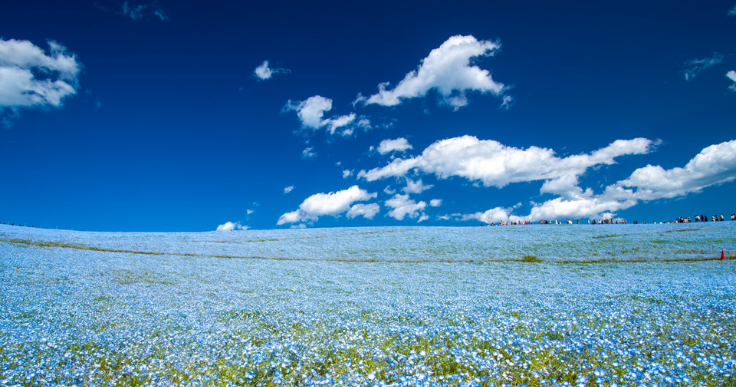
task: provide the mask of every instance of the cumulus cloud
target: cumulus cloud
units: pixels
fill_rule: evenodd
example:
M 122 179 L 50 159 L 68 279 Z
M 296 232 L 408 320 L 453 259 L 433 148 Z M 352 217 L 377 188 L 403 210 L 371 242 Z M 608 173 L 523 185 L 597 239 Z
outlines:
M 426 148 L 420 156 L 406 159 L 396 159 L 384 167 L 359 172 L 358 177 L 371 181 L 391 177 L 405 176 L 410 170 L 415 169 L 425 173 L 431 173 L 442 179 L 456 176 L 479 182 L 486 186 L 493 186 L 501 188 L 511 183 L 544 180 L 570 179 L 569 176 L 580 176 L 590 167 L 601 164 L 615 164 L 614 158 L 623 155 L 648 153 L 656 143 L 644 138 L 638 138 L 631 140 L 617 140 L 605 147 L 589 154 L 574 155 L 562 158 L 556 157 L 553 149 L 534 147 L 523 149 L 507 146 L 492 140 L 480 140 L 473 136 L 466 135 L 435 142 Z
M 49 106 L 61 107 L 64 99 L 77 93 L 78 85 L 78 76 L 82 67 L 75 54 L 68 52 L 65 47 L 53 41 L 48 41 L 49 49 L 48 56 L 46 52 L 29 41 L 21 40 L 0 40 L 0 111 L 6 108 L 10 110 L 12 115 L 17 114 L 18 109 Z
M 663 198 L 671 198 L 684 195 L 693 192 L 699 192 L 706 187 L 736 180 L 736 139 L 706 147 L 683 167 L 666 170 L 660 166 L 647 165 L 634 171 L 629 178 L 616 183 L 621 187 L 631 187 L 636 188 L 635 198 L 642 200 L 651 200 Z
M 392 152 L 404 152 L 408 149 L 413 149 L 412 145 L 404 138 L 399 138 L 392 140 L 385 140 L 381 141 L 377 149 L 378 152 L 382 155 Z
M 590 189 L 584 191 L 578 187 L 575 193 L 571 190 L 573 179 L 560 186 L 567 188 L 556 191 L 567 194 L 540 204 L 535 203 L 528 216 L 509 215 L 512 209 L 495 208 L 484 213 L 464 215 L 464 220 L 476 219 L 488 222 L 492 219 L 503 222 L 505 213 L 509 221 L 567 218 L 612 218 L 615 212 L 633 207 L 639 203 L 653 200 L 673 198 L 693 193 L 701 192 L 704 188 L 729 182 L 736 180 L 736 139 L 706 147 L 683 167 L 668 169 L 651 165 L 635 170 L 628 178 L 606 187 L 601 195 L 594 195 Z M 546 192 L 555 192 L 553 188 Z
M 364 204 L 356 204 L 352 206 L 346 215 L 349 218 L 353 218 L 358 216 L 362 216 L 368 219 L 372 219 L 380 210 L 380 206 L 376 203 Z
M 474 36 L 452 36 L 439 47 L 431 51 L 427 57 L 422 60 L 417 70 L 411 71 L 393 89 L 389 89 L 389 82 L 378 84 L 379 92 L 367 98 L 359 95 L 356 101 L 366 104 L 376 104 L 386 106 L 394 106 L 400 104 L 402 100 L 425 96 L 431 90 L 435 90 L 443 97 L 443 103 L 452 107 L 456 110 L 468 104 L 465 93 L 471 91 L 501 95 L 506 89 L 504 84 L 494 81 L 489 71 L 470 64 L 474 58 L 492 56 L 500 47 L 500 43 L 482 40 L 478 41 Z
M 686 81 L 689 81 L 696 77 L 698 74 L 704 70 L 720 63 L 723 61 L 723 55 L 718 53 L 713 53 L 713 57 L 708 57 L 701 59 L 695 59 L 685 62 L 684 66 L 689 67 L 682 71 L 684 77 Z
M 385 202 L 385 206 L 392 208 L 388 213 L 388 215 L 398 220 L 402 220 L 407 216 L 410 218 L 416 218 L 422 215 L 424 215 L 422 211 L 426 208 L 426 204 L 423 200 L 418 203 L 413 200 L 409 199 L 409 195 L 396 194 L 395 196 Z
M 343 170 L 342 174 L 343 178 L 345 178 L 349 177 L 353 175 L 353 171 L 351 170 L 346 170 L 348 169 L 344 170 Z
M 247 230 L 249 226 L 244 226 L 239 223 L 239 222 L 234 223 L 232 222 L 225 222 L 227 223 L 218 226 L 216 230 L 217 231 L 232 231 L 237 229 L 238 230 Z
M 433 187 L 433 185 L 424 185 L 420 178 L 417 182 L 407 179 L 407 186 L 401 189 L 402 191 L 408 194 L 418 194 Z
M 432 207 L 438 207 L 442 205 L 442 199 L 431 199 L 429 205 Z
M 729 85 L 729 89 L 736 92 L 736 71 L 732 70 L 725 75 L 730 79 L 730 80 L 734 82 L 730 87 Z
M 277 225 L 281 225 L 287 223 L 293 223 L 311 221 L 316 221 L 321 216 L 338 216 L 353 209 L 351 206 L 354 202 L 361 201 L 366 201 L 376 197 L 377 193 L 368 193 L 366 190 L 360 189 L 356 184 L 348 189 L 335 192 L 325 193 L 320 193 L 310 196 L 302 202 L 297 210 L 283 214 L 278 220 Z M 358 212 L 362 210 L 364 214 L 370 214 L 369 209 L 359 207 L 353 212 L 354 216 L 358 216 Z
M 326 127 L 330 134 L 334 134 L 337 129 L 352 124 L 356 117 L 354 113 L 334 118 L 324 118 L 324 113 L 332 109 L 332 100 L 318 95 L 310 97 L 304 101 L 295 101 L 289 100 L 281 111 L 295 111 L 301 122 L 303 128 L 307 128 L 315 130 Z
M 496 207 L 483 212 L 478 212 L 474 214 L 466 214 L 462 216 L 462 221 L 472 220 L 474 219 L 484 223 L 508 222 L 509 218 L 509 212 L 512 210 L 500 207 Z
M 289 73 L 290 70 L 282 68 L 269 68 L 269 60 L 264 60 L 264 62 L 254 70 L 254 76 L 261 80 L 266 80 L 272 78 L 273 74 L 284 73 Z
M 284 194 L 287 194 L 291 192 L 294 188 L 294 186 L 288 186 L 284 188 Z

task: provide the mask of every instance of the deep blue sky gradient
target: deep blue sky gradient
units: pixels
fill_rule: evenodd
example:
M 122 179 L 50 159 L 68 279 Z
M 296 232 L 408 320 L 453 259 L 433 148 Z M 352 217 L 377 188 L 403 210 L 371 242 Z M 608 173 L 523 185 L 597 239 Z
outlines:
M 516 147 L 538 146 L 554 149 L 558 156 L 592 152 L 618 139 L 644 137 L 663 141 L 654 153 L 616 158 L 618 164 L 593 168 L 581 178 L 581 186 L 596 189 L 629 176 L 635 169 L 651 164 L 665 168 L 682 167 L 706 146 L 736 139 L 736 95 L 724 73 L 736 68 L 736 16 L 727 16 L 735 1 L 681 2 L 602 1 L 534 2 L 530 1 L 436 2 L 298 2 L 158 1 L 169 20 L 162 21 L 150 14 L 136 21 L 121 14 L 122 1 L 36 1 L 7 2 L 0 7 L 0 38 L 30 41 L 45 50 L 49 39 L 63 44 L 83 65 L 77 95 L 66 99 L 62 108 L 21 109 L 8 128 L 0 128 L 0 220 L 37 226 L 107 231 L 208 231 L 229 220 L 258 229 L 275 228 L 280 214 L 294 210 L 311 194 L 343 190 L 354 184 L 379 194 L 378 203 L 390 197 L 381 192 L 386 185 L 403 186 L 388 180 L 373 182 L 342 177 L 342 169 L 374 169 L 389 160 L 367 151 L 384 139 L 408 138 L 415 155 L 437 140 L 466 134 Z M 469 105 L 457 111 L 438 105 L 436 92 L 392 107 L 351 105 L 357 94 L 371 95 L 381 81 L 395 84 L 452 35 L 472 35 L 480 40 L 501 40 L 501 52 L 475 63 L 492 72 L 494 79 L 510 86 L 515 104 L 507 111 L 499 110 L 500 97 L 468 92 Z M 540 202 L 555 197 L 538 193 L 543 182 L 517 183 L 501 188 L 476 187 L 461 177 L 442 180 L 423 174 L 423 183 L 436 186 L 412 199 L 443 198 L 443 207 L 426 210 L 431 217 L 424 225 L 466 225 L 478 223 L 436 220 L 436 214 L 481 212 L 496 206 L 509 207 L 521 202 L 518 214 L 528 214 L 531 201 Z M 669 220 L 677 216 L 736 212 L 736 183 L 730 182 L 679 198 L 642 203 L 616 214 L 630 220 Z M 358 133 L 352 138 L 331 138 L 322 130 L 306 136 L 294 112 L 281 112 L 287 100 L 301 101 L 317 94 L 334 100 L 330 115 L 361 114 L 392 126 Z M 416 224 L 416 219 L 394 220 L 383 209 L 373 220 L 321 217 L 313 227 Z M 710 56 L 715 52 L 724 54 L 724 61 L 686 82 L 682 74 L 688 60 Z M 258 82 L 252 71 L 265 60 L 292 72 Z M 304 160 L 301 150 L 312 145 L 318 157 Z M 282 192 L 290 184 L 296 188 L 287 195 Z

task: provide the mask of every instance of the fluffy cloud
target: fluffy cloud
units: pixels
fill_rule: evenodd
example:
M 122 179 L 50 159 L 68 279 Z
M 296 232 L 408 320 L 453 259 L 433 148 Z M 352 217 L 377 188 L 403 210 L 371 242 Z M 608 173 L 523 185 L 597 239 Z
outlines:
M 693 192 L 699 192 L 706 187 L 731 181 L 736 180 L 736 139 L 706 147 L 683 167 L 666 170 L 660 166 L 647 165 L 634 171 L 629 178 L 618 182 L 616 186 L 636 188 L 635 198 L 642 200 L 651 200 L 663 198 L 671 198 L 684 195 Z
M 284 188 L 284 194 L 290 193 L 294 188 L 294 186 L 288 186 Z
M 249 226 L 243 226 L 238 222 L 235 223 L 231 222 L 225 222 L 227 223 L 218 226 L 216 230 L 217 231 L 232 231 L 237 229 L 240 230 L 247 230 Z
M 404 138 L 398 138 L 393 140 L 385 140 L 381 141 L 377 149 L 378 152 L 382 155 L 392 152 L 403 152 L 414 147 Z
M 53 41 L 48 42 L 50 50 L 49 55 L 29 41 L 9 40 L 0 40 L 0 109 L 9 108 L 14 111 L 20 108 L 27 108 L 47 106 L 60 107 L 64 99 L 70 96 L 75 95 L 78 87 L 78 76 L 82 66 L 73 53 L 67 52 L 66 48 Z
M 254 75 L 260 80 L 266 80 L 271 78 L 273 74 L 282 73 L 289 73 L 290 70 L 282 68 L 273 68 L 273 69 L 269 67 L 269 62 L 270 61 L 266 60 L 254 70 Z
M 432 207 L 438 207 L 442 205 L 442 199 L 431 199 L 429 205 Z
M 332 109 L 332 100 L 327 98 L 317 95 L 310 97 L 304 101 L 295 101 L 289 100 L 281 111 L 296 111 L 303 127 L 316 130 L 326 126 L 329 134 L 334 134 L 336 129 L 352 124 L 357 116 L 353 113 L 335 118 L 324 118 L 324 113 Z
M 344 170 L 343 170 L 342 174 L 343 178 L 345 178 L 349 177 L 353 175 L 353 171 L 351 170 L 346 170 L 348 169 Z
M 315 221 L 321 216 L 337 216 L 348 211 L 353 211 L 351 204 L 357 201 L 365 201 L 376 197 L 377 193 L 368 193 L 366 190 L 360 189 L 356 184 L 348 189 L 335 192 L 325 193 L 320 193 L 310 196 L 302 202 L 297 210 L 283 214 L 279 219 L 277 224 L 293 223 L 309 221 Z M 354 211 L 354 216 L 359 216 L 358 212 L 362 210 L 364 214 L 370 214 L 370 209 L 358 207 Z
M 401 189 L 402 191 L 408 194 L 418 194 L 433 187 L 433 185 L 424 185 L 420 178 L 417 182 L 407 179 L 407 186 Z
M 507 222 L 509 219 L 509 213 L 511 210 L 500 207 L 496 207 L 488 210 L 482 213 L 480 212 L 473 214 L 467 214 L 462 216 L 462 221 L 472 220 L 474 219 L 486 223 Z
M 408 194 L 405 195 L 397 194 L 395 196 L 385 202 L 385 205 L 393 209 L 387 213 L 388 215 L 398 220 L 403 220 L 407 215 L 411 218 L 416 218 L 421 215 L 425 215 L 421 212 L 426 208 L 426 204 L 423 200 L 417 203 L 413 200 L 410 200 Z
M 380 210 L 380 206 L 376 203 L 371 203 L 369 204 L 356 204 L 352 206 L 346 215 L 349 218 L 353 218 L 358 216 L 362 216 L 368 219 L 372 219 Z
M 736 71 L 732 70 L 725 75 L 730 79 L 730 80 L 734 82 L 730 87 L 729 85 L 729 89 L 736 92 Z
M 554 192 L 566 195 L 539 204 L 535 204 L 527 216 L 509 215 L 511 210 L 498 207 L 482 213 L 464 215 L 462 220 L 477 219 L 485 222 L 504 221 L 504 213 L 510 221 L 567 218 L 611 218 L 615 212 L 632 207 L 639 203 L 658 199 L 673 198 L 700 191 L 707 187 L 736 180 L 736 139 L 706 147 L 683 167 L 668 169 L 650 165 L 636 170 L 627 178 L 609 186 L 599 195 L 594 195 L 590 189 L 584 191 L 576 186 L 577 180 L 568 180 L 560 183 L 559 188 L 549 187 L 546 192 Z
M 493 140 L 480 140 L 472 136 L 462 136 L 435 142 L 425 149 L 420 156 L 407 159 L 396 159 L 386 166 L 367 171 L 361 170 L 357 177 L 371 181 L 391 177 L 405 176 L 412 168 L 427 173 L 431 173 L 442 179 L 456 176 L 479 182 L 486 186 L 493 186 L 501 188 L 510 183 L 543 180 L 571 180 L 570 176 L 580 176 L 590 167 L 601 164 L 615 164 L 614 158 L 623 155 L 648 153 L 654 144 L 651 140 L 640 138 L 629 140 L 617 140 L 606 147 L 588 154 L 575 155 L 562 158 L 556 157 L 553 150 L 546 148 L 532 147 L 525 149 L 510 147 Z
M 687 62 L 683 65 L 689 67 L 683 71 L 683 75 L 686 81 L 692 80 L 698 74 L 704 70 L 720 63 L 723 61 L 723 55 L 718 53 L 713 53 L 713 57 L 708 57 L 701 59 L 694 59 Z
M 465 92 L 470 91 L 500 95 L 506 90 L 503 84 L 493 80 L 488 70 L 481 69 L 477 66 L 471 66 L 472 58 L 491 56 L 500 48 L 500 42 L 478 41 L 474 36 L 452 36 L 439 47 L 431 51 L 427 57 L 422 60 L 417 70 L 411 71 L 399 83 L 394 89 L 388 89 L 389 83 L 382 83 L 378 86 L 379 92 L 367 98 L 359 96 L 357 102 L 362 101 L 366 104 L 376 104 L 386 106 L 394 106 L 400 104 L 402 99 L 407 99 L 425 96 L 432 89 L 436 90 L 444 99 L 444 103 L 457 109 L 468 104 Z

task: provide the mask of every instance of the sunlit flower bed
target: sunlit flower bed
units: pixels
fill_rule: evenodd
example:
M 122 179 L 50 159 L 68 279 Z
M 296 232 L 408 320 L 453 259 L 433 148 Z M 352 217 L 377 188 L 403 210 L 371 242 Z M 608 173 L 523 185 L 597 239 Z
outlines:
M 644 225 L 565 225 L 468 228 L 356 228 L 161 234 L 53 231 L 0 225 L 0 385 L 251 385 L 538 386 L 736 386 L 736 259 L 718 260 L 722 249 L 729 257 L 736 248 L 736 222 L 702 224 Z

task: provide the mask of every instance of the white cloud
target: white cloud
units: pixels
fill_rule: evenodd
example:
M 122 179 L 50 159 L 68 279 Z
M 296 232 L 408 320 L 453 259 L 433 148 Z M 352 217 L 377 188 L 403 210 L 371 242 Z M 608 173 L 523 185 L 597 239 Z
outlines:
M 495 208 L 486 212 L 485 218 L 480 213 L 464 215 L 464 220 L 471 219 L 503 221 L 503 214 L 507 214 L 510 221 L 568 218 L 611 218 L 615 212 L 633 207 L 640 202 L 677 197 L 700 191 L 707 187 L 736 180 L 736 139 L 706 147 L 682 168 L 665 169 L 660 166 L 649 165 L 634 171 L 628 178 L 606 187 L 602 194 L 594 196 L 590 189 L 584 191 L 576 186 L 578 180 L 570 180 L 560 185 L 561 189 L 550 189 L 546 192 L 565 194 L 565 196 L 549 200 L 541 204 L 534 204 L 528 216 L 519 216 L 509 215 L 512 209 Z
M 284 194 L 287 194 L 291 192 L 294 188 L 294 186 L 288 186 L 284 188 Z
M 417 70 L 409 72 L 399 84 L 393 89 L 388 89 L 388 83 L 378 84 L 379 92 L 367 98 L 359 95 L 355 102 L 362 102 L 366 104 L 377 104 L 385 106 L 394 106 L 400 104 L 402 99 L 407 99 L 425 96 L 432 89 L 436 90 L 444 99 L 444 103 L 457 109 L 468 104 L 465 94 L 468 90 L 499 95 L 503 93 L 505 89 L 504 85 L 493 80 L 488 70 L 481 69 L 477 66 L 471 66 L 472 58 L 491 56 L 500 48 L 500 42 L 479 41 L 472 36 L 452 36 L 439 47 L 431 51 L 427 57 L 422 60 Z
M 473 214 L 467 214 L 462 216 L 462 220 L 465 221 L 474 219 L 486 223 L 507 222 L 509 218 L 510 209 L 500 207 L 496 207 L 486 211 L 482 213 L 480 212 Z
M 699 192 L 708 186 L 720 184 L 736 179 L 736 139 L 706 147 L 683 167 L 666 170 L 659 166 L 648 165 L 633 172 L 630 177 L 617 183 L 618 187 L 629 187 L 636 188 L 635 199 L 650 200 L 664 198 L 671 198 L 685 195 L 692 192 Z
M 311 97 L 304 101 L 288 101 L 283 110 L 287 111 L 290 110 L 296 111 L 303 127 L 314 129 L 318 129 L 327 124 L 327 120 L 323 120 L 324 112 L 328 111 L 332 109 L 332 101 L 333 100 L 316 95 Z
M 122 14 L 134 20 L 140 20 L 145 16 L 145 12 L 150 9 L 151 10 L 151 14 L 157 17 L 162 21 L 168 20 L 168 17 L 156 2 L 148 4 L 133 5 L 129 5 L 128 1 L 125 1 L 122 6 Z
M 694 59 L 684 63 L 685 66 L 690 67 L 682 71 L 685 80 L 687 81 L 691 80 L 696 77 L 699 73 L 708 68 L 718 64 L 723 61 L 723 55 L 718 53 L 713 53 L 713 57 L 708 57 L 701 59 Z
M 327 122 L 328 130 L 330 134 L 334 134 L 337 129 L 348 125 L 352 123 L 355 119 L 356 115 L 352 113 L 348 115 L 344 115 L 334 119 L 330 119 L 326 120 Z M 347 135 L 345 129 L 342 134 L 345 136 L 348 136 L 352 134 L 352 130 L 351 129 Z
M 356 204 L 352 206 L 346 215 L 349 218 L 353 218 L 358 216 L 362 216 L 368 219 L 372 219 L 380 210 L 380 206 L 376 203 L 371 203 L 369 204 Z
M 255 211 L 256 210 L 248 209 L 246 211 L 247 215 L 253 214 Z
M 273 69 L 269 67 L 269 61 L 264 59 L 264 62 L 254 70 L 254 75 L 260 80 L 266 80 L 271 78 L 273 74 L 282 73 L 289 73 L 290 70 L 282 68 L 273 68 Z
M 377 149 L 378 152 L 382 155 L 392 152 L 404 152 L 408 149 L 413 149 L 412 145 L 404 138 L 399 138 L 392 140 L 385 140 L 381 141 Z
M 418 222 L 419 223 L 423 221 L 425 221 L 429 219 L 429 216 L 425 214 L 423 214 L 419 217 Z
M 734 82 L 730 87 L 729 85 L 729 89 L 736 92 L 736 71 L 732 70 L 728 72 L 727 72 L 726 76 L 732 81 Z
M 426 204 L 423 200 L 417 203 L 413 200 L 410 200 L 408 194 L 405 195 L 397 194 L 395 196 L 385 202 L 385 205 L 393 209 L 387 213 L 388 215 L 398 220 L 403 220 L 405 216 L 409 216 L 412 219 L 424 214 L 421 212 L 426 208 Z
M 407 159 L 396 159 L 386 166 L 367 171 L 361 170 L 357 177 L 371 181 L 391 177 L 405 176 L 412 168 L 427 173 L 431 173 L 442 179 L 456 176 L 483 183 L 483 185 L 501 188 L 510 183 L 544 180 L 569 179 L 569 175 L 580 176 L 590 167 L 600 164 L 615 164 L 614 158 L 623 155 L 648 153 L 656 143 L 644 138 L 629 140 L 617 140 L 605 147 L 591 153 L 558 158 L 553 150 L 546 148 L 532 147 L 525 149 L 510 147 L 493 140 L 480 140 L 472 136 L 462 136 L 435 142 L 426 148 L 420 156 Z
M 433 187 L 433 185 L 424 185 L 421 179 L 415 182 L 411 180 L 407 179 L 407 187 L 402 188 L 402 192 L 409 194 L 418 194 Z
M 348 189 L 335 192 L 325 193 L 320 193 L 310 196 L 301 203 L 298 210 L 283 214 L 279 219 L 277 224 L 293 223 L 309 221 L 315 221 L 321 216 L 337 216 L 350 210 L 353 202 L 369 200 L 376 197 L 377 193 L 368 193 L 366 190 L 360 189 L 356 184 Z
M 396 193 L 396 190 L 390 188 L 390 186 L 386 186 L 383 191 L 387 194 L 390 195 L 392 195 Z
M 353 171 L 351 170 L 346 170 L 348 169 L 344 170 L 343 170 L 342 174 L 343 178 L 345 178 L 349 177 L 353 175 Z
M 238 230 L 247 230 L 249 226 L 244 226 L 239 223 L 239 222 L 234 223 L 232 222 L 225 222 L 227 223 L 218 226 L 216 230 L 217 231 L 232 231 L 237 229 Z
M 332 109 L 332 100 L 318 95 L 310 97 L 304 101 L 296 101 L 288 100 L 282 111 L 296 111 L 303 127 L 316 130 L 326 126 L 329 134 L 334 134 L 337 129 L 351 124 L 357 116 L 353 113 L 335 118 L 324 118 L 324 113 Z
M 499 109 L 504 110 L 509 110 L 509 108 L 513 105 L 514 99 L 513 97 L 506 95 L 502 97 L 502 102 L 500 106 L 499 105 Z
M 11 40 L 0 40 L 0 110 L 7 108 L 17 112 L 17 109 L 48 106 L 61 107 L 64 99 L 77 93 L 78 83 L 78 76 L 82 66 L 73 53 L 69 53 L 66 48 L 55 42 L 47 41 L 50 48 L 49 55 L 29 41 Z
M 317 156 L 316 152 L 312 151 L 315 149 L 312 147 L 308 147 L 304 149 L 302 153 L 302 157 L 303 159 L 307 159 L 312 158 Z
M 442 205 L 442 199 L 431 199 L 429 205 L 432 207 L 438 207 Z

